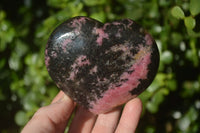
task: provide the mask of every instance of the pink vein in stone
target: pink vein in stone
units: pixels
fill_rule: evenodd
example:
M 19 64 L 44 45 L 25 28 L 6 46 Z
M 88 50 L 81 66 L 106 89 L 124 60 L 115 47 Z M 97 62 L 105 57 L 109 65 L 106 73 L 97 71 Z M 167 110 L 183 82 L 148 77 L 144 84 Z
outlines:
M 122 23 L 118 22 L 112 22 L 112 24 L 117 26 L 118 25 L 122 25 Z
M 72 69 L 72 70 L 69 75 L 69 79 L 68 77 L 67 80 L 74 80 L 76 76 L 76 75 L 78 72 L 80 67 L 82 67 L 86 65 L 90 65 L 90 62 L 85 55 L 82 55 L 78 57 L 74 62 L 74 65 L 73 63 L 71 67 Z
M 136 88 L 140 83 L 139 79 L 145 79 L 147 78 L 148 70 L 148 65 L 151 61 L 150 59 L 151 55 L 152 54 L 148 53 L 141 58 L 135 63 L 130 67 L 128 71 L 134 70 L 130 75 L 128 72 L 124 72 L 120 77 L 120 79 L 128 79 L 127 81 L 123 82 L 121 82 L 122 85 L 118 87 L 117 86 L 116 84 L 111 84 L 108 90 L 102 95 L 104 97 L 100 99 L 99 98 L 96 102 L 92 102 L 91 104 L 92 108 L 91 107 L 90 111 L 96 114 L 103 113 L 108 111 L 114 107 L 118 106 L 122 104 L 135 97 L 137 96 L 135 95 L 131 95 L 129 91 L 130 91 Z M 116 83 L 119 84 L 121 83 Z
M 51 57 L 47 56 L 45 58 L 45 62 L 47 69 L 49 66 L 49 64 L 50 58 Z
M 99 46 L 101 46 L 104 38 L 109 39 L 109 37 L 107 33 L 105 33 L 103 29 L 99 28 L 100 29 L 96 29 L 96 34 L 98 34 L 98 37 L 96 41 Z
M 92 74 L 97 72 L 97 66 L 94 66 L 90 71 L 89 73 Z
M 66 52 L 66 48 L 68 44 L 72 42 L 72 40 L 70 39 L 66 39 L 62 44 L 62 49 L 65 53 Z
M 90 65 L 90 62 L 85 55 L 83 55 L 79 56 L 76 60 L 75 63 L 80 67 L 84 65 Z
M 46 48 L 45 53 L 45 63 L 48 70 L 50 58 L 48 55 L 48 50 Z
M 129 22 L 128 27 L 132 27 L 131 26 L 133 23 L 133 21 L 129 19 L 127 19 Z
M 152 45 L 153 43 L 153 38 L 151 37 L 152 36 L 147 33 L 145 36 L 145 40 L 147 45 Z
M 80 18 L 74 19 L 71 26 L 73 27 L 77 27 L 77 25 L 81 25 L 81 24 L 86 22 L 86 19 L 82 17 Z
M 56 58 L 57 58 L 57 53 L 55 51 L 51 51 L 51 57 Z

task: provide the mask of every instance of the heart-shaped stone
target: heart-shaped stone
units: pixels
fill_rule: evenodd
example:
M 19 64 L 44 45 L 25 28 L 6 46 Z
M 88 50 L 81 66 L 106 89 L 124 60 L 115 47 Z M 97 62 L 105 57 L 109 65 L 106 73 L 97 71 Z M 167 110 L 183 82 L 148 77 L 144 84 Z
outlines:
M 104 113 L 115 107 L 120 105 L 137 96 L 149 86 L 155 77 L 159 63 L 159 53 L 155 42 L 151 36 L 140 26 L 133 21 L 134 20 L 126 19 L 120 20 L 109 23 L 103 24 L 96 20 L 86 17 L 75 17 L 64 22 L 55 29 L 51 35 L 46 46 L 45 57 L 45 63 L 48 71 L 51 77 L 55 82 L 57 86 L 73 99 L 77 103 L 95 114 Z

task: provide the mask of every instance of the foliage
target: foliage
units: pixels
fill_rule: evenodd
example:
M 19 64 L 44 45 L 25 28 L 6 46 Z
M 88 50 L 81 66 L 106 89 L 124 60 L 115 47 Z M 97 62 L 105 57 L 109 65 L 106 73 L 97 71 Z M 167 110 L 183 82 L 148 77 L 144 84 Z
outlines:
M 26 123 L 37 109 L 42 106 L 48 105 L 53 98 L 58 92 L 57 88 L 50 78 L 44 64 L 44 50 L 48 37 L 54 28 L 60 23 L 69 18 L 76 16 L 88 16 L 96 19 L 102 22 L 105 22 L 123 18 L 131 18 L 146 28 L 154 37 L 158 45 L 160 52 L 160 64 L 159 71 L 154 81 L 148 89 L 138 97 L 142 99 L 144 108 L 141 120 L 136 132 L 145 132 L 149 133 L 162 132 L 195 133 L 200 132 L 199 124 L 200 120 L 199 112 L 200 108 L 200 75 L 199 71 L 200 65 L 200 13 L 200 0 L 150 0 L 152 1 L 144 0 L 86 0 L 48 0 L 44 1 L 34 0 L 20 0 L 22 1 L 1 0 L 0 3 L 0 92 L 0 110 L 1 114 L 0 127 L 0 132 L 15 132 L 20 130 Z

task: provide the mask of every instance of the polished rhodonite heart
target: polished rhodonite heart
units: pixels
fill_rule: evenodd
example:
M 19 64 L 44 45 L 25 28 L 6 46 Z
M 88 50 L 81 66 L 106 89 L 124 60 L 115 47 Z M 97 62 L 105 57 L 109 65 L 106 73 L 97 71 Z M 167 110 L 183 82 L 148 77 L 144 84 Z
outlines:
M 90 111 L 96 114 L 107 112 L 113 108 L 120 105 L 137 96 L 149 86 L 155 77 L 159 63 L 159 53 L 155 42 L 151 36 L 139 25 L 130 19 L 125 19 L 119 20 L 109 23 L 102 24 L 101 22 L 87 17 L 75 17 L 64 22 L 55 29 L 51 35 L 46 46 L 45 57 L 45 61 L 47 69 L 51 77 L 55 82 L 57 86 L 73 99 L 76 102 Z

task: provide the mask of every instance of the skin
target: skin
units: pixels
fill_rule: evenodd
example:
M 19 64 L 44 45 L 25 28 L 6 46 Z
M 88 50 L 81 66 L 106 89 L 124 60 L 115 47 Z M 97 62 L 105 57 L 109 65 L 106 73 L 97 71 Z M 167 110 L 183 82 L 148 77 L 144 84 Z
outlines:
M 52 133 L 60 133 L 64 132 L 69 120 L 71 115 L 74 110 L 75 112 L 75 115 L 69 128 L 69 133 L 115 133 L 123 133 L 121 132 L 128 133 L 134 133 L 138 124 L 142 110 L 142 103 L 140 99 L 139 98 L 135 98 L 129 101 L 124 107 L 123 111 L 122 112 L 122 107 L 118 107 L 107 113 L 103 114 L 95 115 L 85 109 L 78 106 L 76 110 L 75 110 L 76 104 L 67 96 L 61 91 L 60 91 L 49 106 L 42 107 L 36 112 L 32 118 L 25 126 L 22 131 L 22 133 L 47 133 L 45 132 Z

